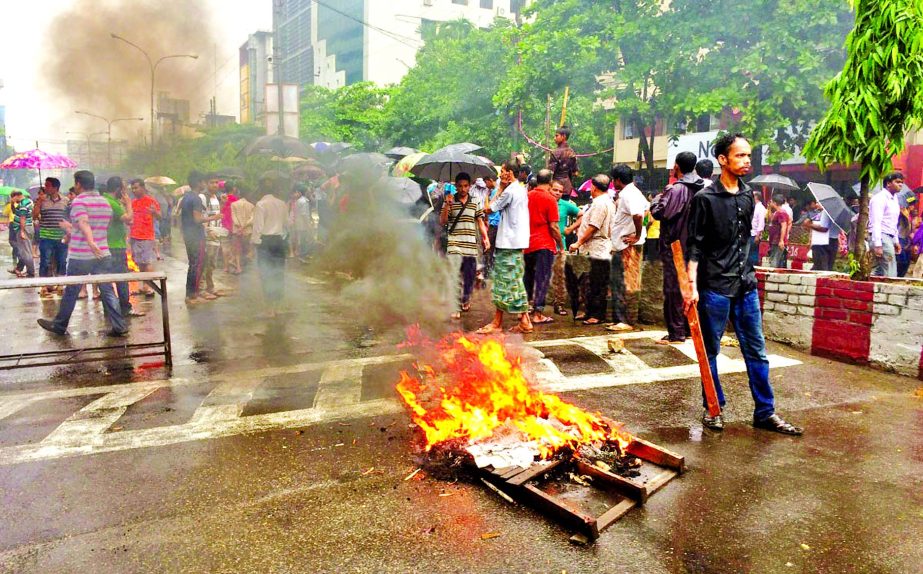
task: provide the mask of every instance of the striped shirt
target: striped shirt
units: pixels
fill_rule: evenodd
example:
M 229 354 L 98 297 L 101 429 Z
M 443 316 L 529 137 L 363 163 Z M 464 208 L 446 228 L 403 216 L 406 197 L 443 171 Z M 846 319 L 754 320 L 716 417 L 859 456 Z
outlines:
M 465 204 L 453 203 L 448 218 L 446 228 L 447 232 L 461 212 L 458 222 L 448 236 L 447 254 L 477 257 L 478 253 L 477 244 L 478 231 L 477 220 L 484 217 L 483 211 L 474 200 L 470 198 Z
M 50 196 L 45 197 L 41 203 L 39 211 L 41 226 L 39 232 L 39 238 L 44 239 L 62 240 L 65 234 L 64 230 L 59 225 L 66 217 L 68 202 L 66 198 L 59 195 L 57 201 L 53 200 Z
M 112 209 L 107 200 L 94 190 L 83 192 L 75 198 L 71 205 L 70 218 L 75 227 L 69 245 L 68 258 L 75 260 L 94 260 L 95 256 L 82 232 L 76 228 L 79 221 L 88 220 L 92 232 L 93 240 L 105 256 L 109 255 L 107 236 L 108 226 L 112 216 Z
M 10 226 L 11 230 L 15 233 L 19 233 L 23 219 L 25 220 L 25 224 L 30 233 L 33 225 L 33 203 L 31 199 L 24 196 L 13 210 L 14 218 Z

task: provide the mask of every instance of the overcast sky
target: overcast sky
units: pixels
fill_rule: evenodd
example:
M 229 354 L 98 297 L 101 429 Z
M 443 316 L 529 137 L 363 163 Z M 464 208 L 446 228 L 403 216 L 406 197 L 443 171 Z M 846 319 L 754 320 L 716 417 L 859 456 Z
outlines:
M 44 56 L 42 39 L 52 32 L 48 23 L 54 16 L 67 9 L 72 0 L 0 0 L 0 33 L 3 40 L 0 46 L 0 79 L 4 83 L 0 93 L 0 105 L 6 105 L 6 125 L 10 143 L 18 149 L 31 149 L 38 138 L 42 147 L 54 151 L 65 152 L 62 142 L 68 137 L 64 131 L 84 131 L 89 128 L 82 118 L 75 116 L 73 121 L 56 122 L 62 111 L 44 88 L 44 79 L 40 66 Z M 272 10 L 270 0 L 203 0 L 212 5 L 218 37 L 218 113 L 239 116 L 239 83 L 238 48 L 246 39 L 248 34 L 258 30 L 271 30 Z M 200 96 L 201 102 L 193 102 L 193 109 L 207 108 L 207 102 L 211 95 L 210 91 Z M 200 59 L 208 59 L 212 70 L 214 54 L 201 54 Z M 105 129 L 103 124 L 92 129 Z

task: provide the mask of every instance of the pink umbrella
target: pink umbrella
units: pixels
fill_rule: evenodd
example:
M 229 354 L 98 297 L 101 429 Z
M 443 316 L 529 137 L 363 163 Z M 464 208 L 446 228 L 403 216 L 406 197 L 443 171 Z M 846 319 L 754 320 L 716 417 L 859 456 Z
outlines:
M 592 180 L 587 180 L 577 189 L 581 192 L 589 192 L 593 186 Z M 615 190 L 614 185 L 610 181 L 609 190 Z
M 64 155 L 48 153 L 38 149 L 35 149 L 24 152 L 18 153 L 8 158 L 0 164 L 0 169 L 27 170 L 58 169 L 69 169 L 77 167 L 77 163 Z
M 38 170 L 39 174 L 39 180 L 42 180 L 41 170 L 46 169 L 69 169 L 77 167 L 77 163 L 64 155 L 47 153 L 39 149 L 35 149 L 24 152 L 17 153 L 0 163 L 0 169 L 23 170 Z

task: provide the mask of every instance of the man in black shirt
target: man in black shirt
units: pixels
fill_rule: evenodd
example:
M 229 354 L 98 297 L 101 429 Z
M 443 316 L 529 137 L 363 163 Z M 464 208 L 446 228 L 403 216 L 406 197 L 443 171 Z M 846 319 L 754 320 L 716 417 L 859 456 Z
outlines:
M 720 352 L 720 342 L 729 318 L 733 324 L 747 368 L 749 383 L 755 405 L 753 427 L 791 435 L 802 435 L 802 429 L 784 421 L 775 411 L 773 390 L 769 380 L 769 367 L 762 330 L 762 321 L 755 272 L 749 259 L 750 239 L 754 202 L 751 189 L 739 178 L 749 173 L 751 168 L 751 146 L 741 134 L 727 134 L 715 141 L 715 155 L 722 169 L 719 181 L 695 195 L 692 201 L 687 244 L 688 272 L 691 285 L 690 295 L 685 302 L 687 308 L 697 304 L 704 342 L 720 405 L 724 408 L 725 400 L 717 370 L 717 357 Z M 715 430 L 723 429 L 722 415 L 710 417 L 707 410 L 703 414 L 702 425 Z
M 190 305 L 198 303 L 202 300 L 199 296 L 198 289 L 199 280 L 205 260 L 205 234 L 204 223 L 220 219 L 220 214 L 209 217 L 205 215 L 205 207 L 199 194 L 205 190 L 205 176 L 197 171 L 191 171 L 188 178 L 188 189 L 184 194 L 179 203 L 181 226 L 189 267 L 187 272 L 186 291 L 186 303 Z M 215 299 L 214 295 L 204 298 Z

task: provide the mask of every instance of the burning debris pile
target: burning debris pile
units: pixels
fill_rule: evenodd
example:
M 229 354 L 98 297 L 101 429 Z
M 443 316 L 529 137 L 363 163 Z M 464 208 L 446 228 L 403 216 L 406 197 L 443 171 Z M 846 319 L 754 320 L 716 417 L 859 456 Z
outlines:
M 632 437 L 598 414 L 589 413 L 553 395 L 536 390 L 523 371 L 522 358 L 505 346 L 503 337 L 469 338 L 462 334 L 452 334 L 437 342 L 431 341 L 415 328 L 408 332 L 407 345 L 417 358 L 416 373 L 402 372 L 397 389 L 410 411 L 413 420 L 423 432 L 426 452 L 445 456 L 446 452 L 464 452 L 478 468 L 530 467 L 535 461 L 574 456 L 600 462 L 613 469 L 630 468 L 632 464 L 624 452 Z
M 616 423 L 537 389 L 529 380 L 520 355 L 499 336 L 470 338 L 457 332 L 435 342 L 424 336 L 418 328 L 410 329 L 405 346 L 417 357 L 413 372 L 402 372 L 397 388 L 422 436 L 423 464 L 431 475 L 472 474 L 507 501 L 520 500 L 579 532 L 572 539 L 583 543 L 598 538 L 600 532 L 683 471 L 684 458 L 624 432 Z

